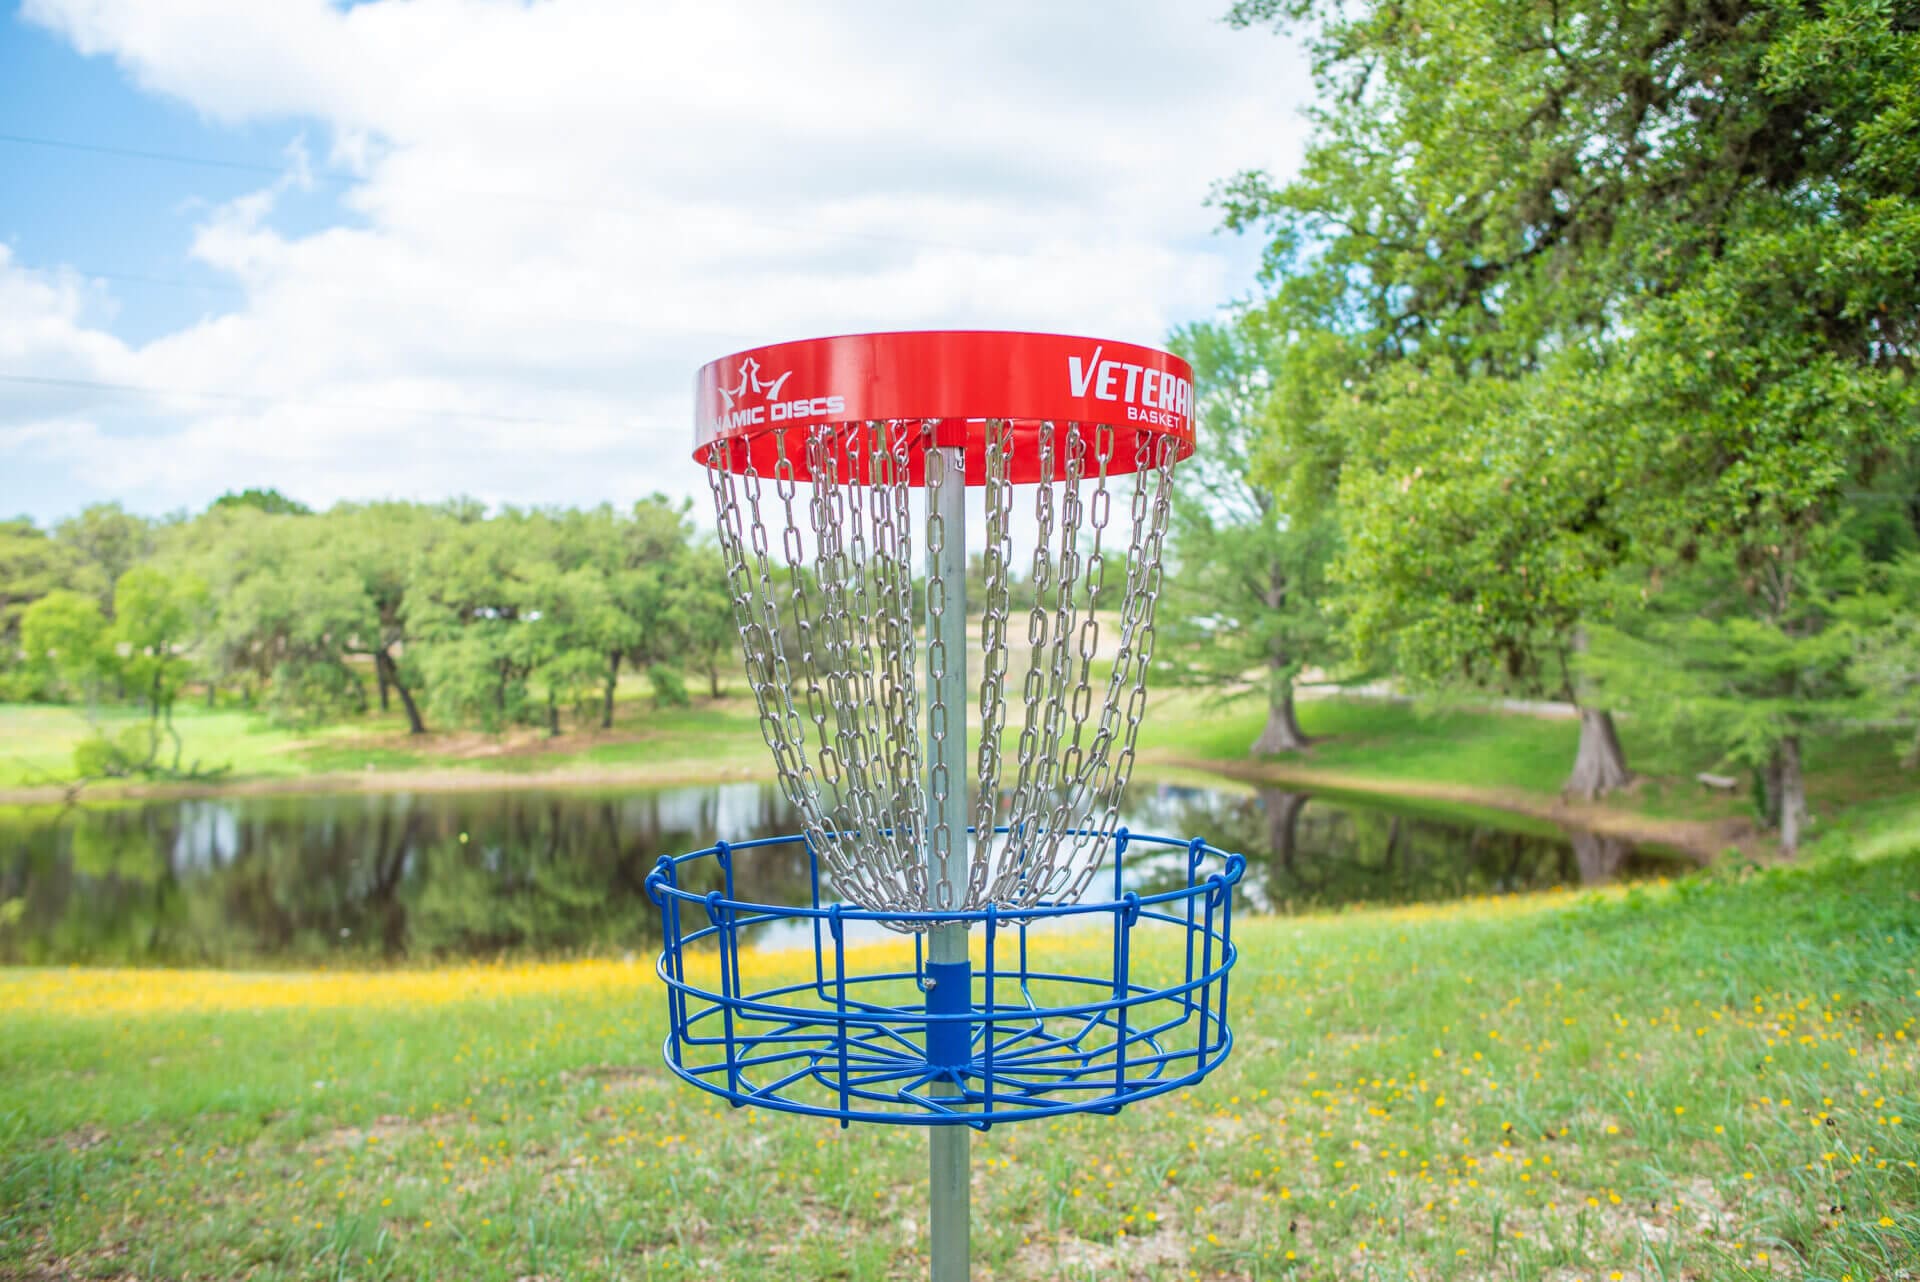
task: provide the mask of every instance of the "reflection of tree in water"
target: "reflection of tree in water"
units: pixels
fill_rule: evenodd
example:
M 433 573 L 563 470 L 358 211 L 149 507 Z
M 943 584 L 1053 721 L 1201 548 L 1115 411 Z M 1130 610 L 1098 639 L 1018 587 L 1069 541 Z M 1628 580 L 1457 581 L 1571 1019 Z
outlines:
M 641 952 L 658 939 L 658 919 L 643 886 L 659 857 L 703 848 L 719 833 L 736 842 L 797 831 L 801 822 L 774 789 L 746 784 L 628 794 L 562 793 L 379 795 L 174 802 L 0 818 L 0 963 L 165 962 L 195 964 L 504 955 Z M 1202 789 L 1138 785 L 1129 791 L 1123 814 L 1135 832 L 1199 835 L 1250 860 L 1242 905 L 1262 910 L 1437 899 L 1631 875 L 1646 863 L 1626 842 L 1582 833 L 1562 841 L 1272 789 L 1253 797 Z M 762 903 L 805 903 L 808 890 L 805 850 L 797 844 L 742 853 L 737 860 L 736 894 Z M 1185 852 L 1141 845 L 1128 860 L 1130 886 L 1147 894 L 1186 884 Z M 683 875 L 696 894 L 720 887 L 718 867 L 706 859 Z
M 116 961 L 224 964 L 256 959 L 317 960 L 343 953 L 381 959 L 635 951 L 658 938 L 658 919 L 643 886 L 660 856 L 698 849 L 722 831 L 735 841 L 793 831 L 799 825 L 777 794 L 756 784 L 623 795 L 513 793 L 490 796 L 404 795 L 166 803 L 0 821 L 0 902 L 20 904 L 0 920 L 0 961 Z M 807 893 L 804 850 L 794 847 L 756 852 L 739 860 L 739 893 L 787 899 Z M 707 860 L 688 885 L 701 892 L 718 886 L 718 871 Z
M 1196 789 L 1161 789 L 1152 798 L 1130 797 L 1130 813 L 1150 816 L 1159 831 L 1202 834 L 1217 848 L 1242 851 L 1249 859 L 1245 896 L 1257 908 L 1285 911 L 1365 902 L 1404 903 L 1607 881 L 1643 869 L 1630 842 L 1579 831 L 1557 837 L 1505 830 L 1275 789 L 1244 797 Z M 1159 860 L 1136 888 L 1157 891 L 1184 883 L 1184 865 Z
M 1580 830 L 1571 833 L 1571 840 L 1582 884 L 1603 884 L 1613 880 L 1620 875 L 1634 849 L 1632 843 L 1623 838 Z

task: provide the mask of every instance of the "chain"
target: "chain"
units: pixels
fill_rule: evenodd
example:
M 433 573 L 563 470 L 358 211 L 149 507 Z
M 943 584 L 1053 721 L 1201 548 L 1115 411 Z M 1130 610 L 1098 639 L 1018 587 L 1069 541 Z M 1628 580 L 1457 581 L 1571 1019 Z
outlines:
M 946 799 L 963 796 L 968 781 L 946 766 L 953 715 L 939 689 L 957 661 L 941 638 L 954 602 L 937 568 L 950 550 L 939 501 L 948 486 L 964 484 L 914 420 L 780 429 L 774 436 L 771 496 L 746 440 L 715 442 L 705 452 L 725 576 L 760 725 L 780 782 L 839 893 L 869 908 L 943 911 L 1077 900 L 1109 854 L 1145 708 L 1176 451 L 1169 437 L 1133 433 L 1131 501 L 1119 527 L 1113 526 L 1111 476 L 1120 434 L 1105 424 L 988 422 L 978 426 L 987 518 L 979 640 L 983 651 L 972 841 L 952 831 Z M 1009 723 L 1014 476 L 1021 454 L 1036 497 L 1018 730 Z M 915 560 L 910 493 L 923 479 L 928 503 L 924 562 Z M 1108 623 L 1116 629 L 1112 673 L 1096 691 L 1093 670 Z M 1116 604 L 1106 564 L 1122 530 L 1127 552 Z M 927 564 L 925 613 L 915 609 L 915 570 Z M 1008 836 L 992 836 L 1004 794 Z M 925 652 L 927 686 L 923 697 L 916 657 Z M 961 850 L 968 857 L 964 879 L 953 876 Z
M 986 513 L 986 543 L 983 559 L 983 589 L 981 620 L 982 677 L 980 691 L 980 733 L 974 826 L 976 835 L 968 879 L 969 901 L 980 902 L 994 878 L 994 852 L 1008 844 L 995 841 L 1001 767 L 1001 742 L 1004 726 L 1010 589 L 1008 571 L 1011 555 L 1011 517 L 1012 487 L 1008 476 L 1014 442 L 1010 423 L 998 419 L 985 424 L 984 504 Z
M 956 908 L 951 863 L 956 838 L 949 817 L 953 810 L 946 803 L 963 781 L 951 778 L 946 751 L 951 713 L 942 696 L 950 661 L 944 631 L 949 583 L 940 569 L 947 544 L 947 530 L 942 510 L 946 487 L 965 482 L 950 475 L 947 454 L 931 447 L 925 451 L 927 518 L 927 721 L 928 801 L 931 812 L 939 818 L 929 821 L 928 846 L 931 883 L 927 901 L 934 911 L 948 911 Z
M 871 720 L 863 711 L 874 705 L 872 654 L 864 575 L 865 545 L 859 501 L 849 499 L 841 468 L 857 466 L 857 435 L 843 443 L 831 427 L 814 429 L 809 441 L 809 468 L 814 484 L 813 518 L 817 541 L 816 565 L 822 602 L 820 616 L 826 647 L 826 675 L 833 715 L 833 736 L 819 748 L 820 778 L 831 787 L 841 815 L 837 836 L 841 843 L 853 842 L 860 852 L 858 888 L 871 898 L 893 898 L 901 892 L 896 883 L 901 862 L 895 844 L 895 830 L 883 808 L 885 795 L 874 788 L 871 773 L 874 741 L 867 735 Z

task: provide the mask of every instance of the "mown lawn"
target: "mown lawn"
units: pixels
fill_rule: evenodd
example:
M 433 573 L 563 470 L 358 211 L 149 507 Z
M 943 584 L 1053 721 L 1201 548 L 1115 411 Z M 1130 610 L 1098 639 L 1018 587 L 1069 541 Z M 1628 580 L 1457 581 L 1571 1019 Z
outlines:
M 1454 706 L 1340 697 L 1303 700 L 1297 707 L 1302 729 L 1319 741 L 1307 752 L 1272 758 L 1275 762 L 1390 784 L 1396 781 L 1458 785 L 1467 788 L 1558 796 L 1574 758 L 1579 732 L 1577 721 Z M 1899 767 L 1898 749 L 1908 741 L 1904 732 L 1865 731 L 1811 735 L 1804 746 L 1809 800 L 1815 815 L 1813 834 L 1819 836 L 1822 822 L 1852 811 L 1871 811 L 1891 798 L 1904 800 L 1911 819 L 1920 799 L 1920 773 Z M 1716 819 L 1755 811 L 1746 778 L 1733 795 L 1707 791 L 1694 780 L 1700 771 L 1729 768 L 1705 755 L 1653 740 L 1627 719 L 1618 725 L 1629 765 L 1641 779 L 1629 794 L 1612 798 L 1610 804 L 1662 817 Z M 1140 740 L 1146 752 L 1205 761 L 1244 761 L 1264 722 L 1264 708 L 1254 699 L 1223 703 L 1187 691 L 1158 694 Z
M 1867 860 L 1708 875 L 1660 887 L 1240 924 L 1233 1060 L 1201 1087 L 1106 1117 L 998 1128 L 974 1139 L 976 1277 L 1014 1278 L 1894 1279 L 1920 1259 L 1920 849 Z M 643 960 L 280 975 L 64 970 L 0 971 L 0 1277 L 909 1278 L 923 1275 L 925 1137 L 716 1107 L 658 1067 L 662 1001 Z
M 374 715 L 347 722 L 305 728 L 276 725 L 258 712 L 181 706 L 174 720 L 183 745 L 183 766 L 226 767 L 222 782 L 293 778 L 317 774 L 380 771 L 500 771 L 531 774 L 663 767 L 681 774 L 706 766 L 716 778 L 764 770 L 764 751 L 751 701 L 742 696 L 715 703 L 699 698 L 689 708 L 657 707 L 649 697 L 622 698 L 613 731 L 579 730 L 569 717 L 565 736 L 553 741 L 536 728 L 522 727 L 502 736 L 469 731 L 411 737 L 400 714 Z M 73 778 L 73 748 L 93 731 L 81 709 L 60 706 L 0 705 L 0 788 L 57 785 Z M 117 707 L 97 714 L 109 736 L 146 721 L 143 713 Z M 171 760 L 171 745 L 163 750 L 163 763 Z

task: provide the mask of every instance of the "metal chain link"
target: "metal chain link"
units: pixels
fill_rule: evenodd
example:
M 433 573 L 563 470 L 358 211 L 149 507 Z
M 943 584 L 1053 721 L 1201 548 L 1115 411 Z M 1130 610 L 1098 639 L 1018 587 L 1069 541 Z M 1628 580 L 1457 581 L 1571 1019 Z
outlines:
M 1116 431 L 1108 425 L 990 421 L 980 427 L 986 521 L 980 627 L 979 742 L 972 842 L 927 819 L 931 803 L 967 786 L 941 766 L 951 711 L 920 684 L 917 657 L 926 653 L 930 684 L 966 657 L 947 654 L 937 638 L 948 604 L 946 584 L 929 575 L 925 616 L 917 614 L 910 494 L 916 465 L 925 468 L 927 564 L 938 564 L 948 534 L 938 514 L 940 487 L 956 484 L 920 422 L 889 420 L 777 432 L 771 504 L 745 441 L 716 442 L 705 452 L 726 578 L 758 717 L 785 796 L 797 809 L 838 893 L 871 909 L 950 911 L 1073 901 L 1085 893 L 1110 851 L 1145 709 L 1176 449 L 1168 438 L 1135 433 L 1124 581 L 1120 588 L 1113 669 L 1096 696 L 1093 676 L 1112 587 L 1106 583 Z M 1015 473 L 1037 480 L 1018 734 L 1008 720 Z M 803 460 L 813 493 L 801 501 L 797 463 Z M 1007 836 L 993 837 L 1005 793 Z M 965 878 L 951 877 L 960 850 L 968 854 Z M 778 552 L 770 543 L 770 516 L 780 526 Z
M 950 476 L 946 453 L 930 448 L 925 453 L 927 520 L 927 694 L 927 718 L 928 804 L 942 818 L 930 824 L 927 841 L 930 884 L 926 903 L 936 912 L 956 909 L 951 864 L 957 839 L 964 842 L 964 834 L 954 834 L 944 802 L 964 783 L 951 777 L 945 750 L 949 732 L 950 712 L 940 693 L 951 662 L 964 662 L 964 656 L 949 656 L 943 630 L 948 602 L 948 582 L 937 570 L 947 546 L 947 529 L 941 510 L 944 489 L 951 485 L 964 485 L 964 478 Z
M 986 542 L 982 565 L 980 727 L 973 852 L 968 879 L 969 900 L 980 900 L 992 880 L 997 843 L 994 831 L 997 823 L 1001 768 L 1001 743 L 1005 722 L 1005 680 L 1007 665 L 1010 583 L 1012 486 L 1009 477 L 1013 440 L 1011 425 L 1002 419 L 985 424 L 984 504 L 986 515 Z

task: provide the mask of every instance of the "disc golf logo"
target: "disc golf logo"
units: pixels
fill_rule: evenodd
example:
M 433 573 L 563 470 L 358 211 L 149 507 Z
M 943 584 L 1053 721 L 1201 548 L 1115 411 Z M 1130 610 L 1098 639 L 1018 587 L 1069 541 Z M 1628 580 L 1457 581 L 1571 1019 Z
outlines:
M 1096 346 L 1084 361 L 1079 355 L 1068 356 L 1068 380 L 1072 396 L 1125 404 L 1127 421 L 1171 428 L 1184 425 L 1192 410 L 1192 383 L 1170 372 L 1145 365 L 1102 358 L 1103 346 Z
M 845 412 L 845 397 L 836 395 L 782 399 L 782 390 L 792 375 L 791 369 L 771 378 L 762 378 L 760 363 L 750 356 L 742 360 L 737 372 L 737 381 L 731 386 L 721 385 L 716 388 L 722 403 L 718 424 L 721 429 L 738 429 L 767 423 L 819 418 Z

